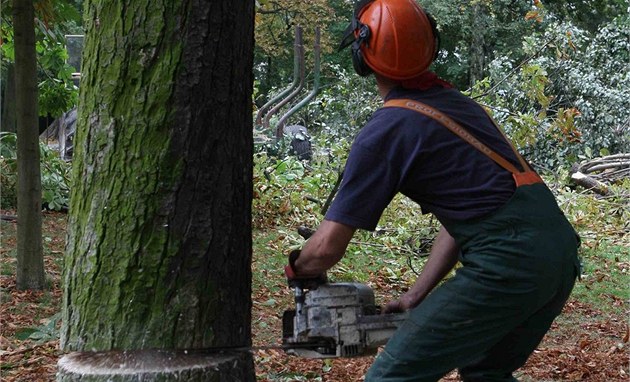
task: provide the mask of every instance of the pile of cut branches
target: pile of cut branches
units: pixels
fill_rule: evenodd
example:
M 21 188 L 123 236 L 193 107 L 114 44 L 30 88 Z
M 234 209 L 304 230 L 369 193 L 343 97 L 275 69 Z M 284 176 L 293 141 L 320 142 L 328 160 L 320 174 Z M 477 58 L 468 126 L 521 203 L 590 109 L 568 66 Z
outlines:
M 571 170 L 571 178 L 575 183 L 601 195 L 607 195 L 609 191 L 608 185 L 623 181 L 625 179 L 630 178 L 630 153 L 621 153 L 588 160 L 574 165 Z

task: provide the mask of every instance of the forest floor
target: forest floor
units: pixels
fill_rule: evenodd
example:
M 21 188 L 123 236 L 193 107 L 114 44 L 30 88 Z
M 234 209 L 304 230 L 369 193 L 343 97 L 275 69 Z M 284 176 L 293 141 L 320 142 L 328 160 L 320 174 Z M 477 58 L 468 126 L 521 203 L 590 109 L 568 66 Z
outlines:
M 609 382 L 630 380 L 628 365 L 629 355 L 628 301 L 614 293 L 598 292 L 598 284 L 605 280 L 627 288 L 630 265 L 627 249 L 629 244 L 624 240 L 616 247 L 619 254 L 605 260 L 590 277 L 584 277 L 579 286 L 584 291 L 571 298 L 563 313 L 556 321 L 548 334 L 524 367 L 519 370 L 517 376 L 522 382 L 543 381 L 582 381 Z M 44 248 L 48 289 L 44 291 L 18 291 L 15 286 L 16 223 L 12 221 L 1 221 L 0 233 L 0 382 L 32 381 L 54 381 L 57 361 L 62 354 L 58 346 L 61 298 L 61 272 L 66 231 L 66 214 L 47 212 L 44 216 Z M 264 234 L 255 232 L 252 328 L 254 345 L 279 344 L 281 335 L 281 313 L 292 306 L 292 296 L 286 285 L 281 269 L 278 264 L 268 264 L 268 251 L 280 250 L 276 240 Z M 326 360 L 312 360 L 288 356 L 279 350 L 255 351 L 256 372 L 259 381 L 360 381 L 372 362 L 372 357 Z M 400 291 L 391 290 L 380 273 L 371 274 L 369 283 L 375 290 L 379 302 Z M 459 381 L 457 372 L 452 372 L 442 381 Z M 596 299 L 583 297 L 594 291 Z

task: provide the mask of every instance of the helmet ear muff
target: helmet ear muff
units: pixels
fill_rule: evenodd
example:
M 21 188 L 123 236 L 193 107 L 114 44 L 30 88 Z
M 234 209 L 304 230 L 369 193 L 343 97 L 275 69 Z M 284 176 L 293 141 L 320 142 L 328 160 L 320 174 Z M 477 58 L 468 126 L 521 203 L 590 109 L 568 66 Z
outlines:
M 373 72 L 371 68 L 367 65 L 364 59 L 360 48 L 362 44 L 367 44 L 371 33 L 369 26 L 359 23 L 357 19 L 356 21 L 359 26 L 359 31 L 357 36 L 351 47 L 352 53 L 352 60 L 355 71 L 358 75 L 363 76 L 367 76 Z
M 361 76 L 367 76 L 373 72 L 371 68 L 366 64 L 361 51 L 361 46 L 363 43 L 367 44 L 371 33 L 369 26 L 362 24 L 359 20 L 359 15 L 363 7 L 375 0 L 362 0 L 356 2 L 352 20 L 344 32 L 344 36 L 337 50 L 340 51 L 346 47 L 351 46 L 352 61 L 355 72 Z M 354 33 L 358 31 L 356 35 Z

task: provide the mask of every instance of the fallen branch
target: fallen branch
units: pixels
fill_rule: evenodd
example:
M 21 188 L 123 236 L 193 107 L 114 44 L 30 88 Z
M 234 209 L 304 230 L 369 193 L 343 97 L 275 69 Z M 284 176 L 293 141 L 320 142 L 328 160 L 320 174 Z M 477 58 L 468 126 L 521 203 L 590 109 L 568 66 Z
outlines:
M 19 218 L 15 215 L 10 215 L 0 214 L 0 220 L 11 221 L 17 221 L 17 218 Z
M 576 172 L 571 175 L 571 179 L 577 184 L 600 195 L 607 195 L 609 191 L 607 185 L 595 179 L 580 172 Z
M 622 153 L 597 158 L 574 165 L 571 170 L 571 178 L 575 184 L 602 195 L 607 195 L 609 191 L 609 184 L 625 179 L 630 177 L 630 154 Z

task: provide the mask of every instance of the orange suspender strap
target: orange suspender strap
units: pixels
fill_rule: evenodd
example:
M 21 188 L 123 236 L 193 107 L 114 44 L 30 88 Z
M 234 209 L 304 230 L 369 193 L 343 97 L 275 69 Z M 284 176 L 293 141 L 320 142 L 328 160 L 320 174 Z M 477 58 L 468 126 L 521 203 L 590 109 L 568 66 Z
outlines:
M 524 172 L 531 171 L 532 171 L 530 167 L 524 159 L 516 149 L 514 145 L 510 139 L 508 139 L 508 138 L 504 132 L 488 112 L 482 107 L 482 108 L 490 120 L 498 131 L 500 132 L 504 139 L 510 146 L 512 150 L 518 159 L 522 167 Z
M 438 110 L 425 104 L 413 100 L 405 99 L 393 99 L 385 102 L 384 107 L 401 107 L 413 110 L 435 120 L 444 126 L 505 169 L 511 172 L 515 180 L 517 186 L 538 183 L 543 183 L 542 179 L 531 169 L 517 151 L 511 142 L 505 135 L 492 118 L 488 115 L 494 125 L 501 133 L 511 147 L 522 166 L 524 171 L 520 171 L 511 163 L 481 142 L 455 121 Z

